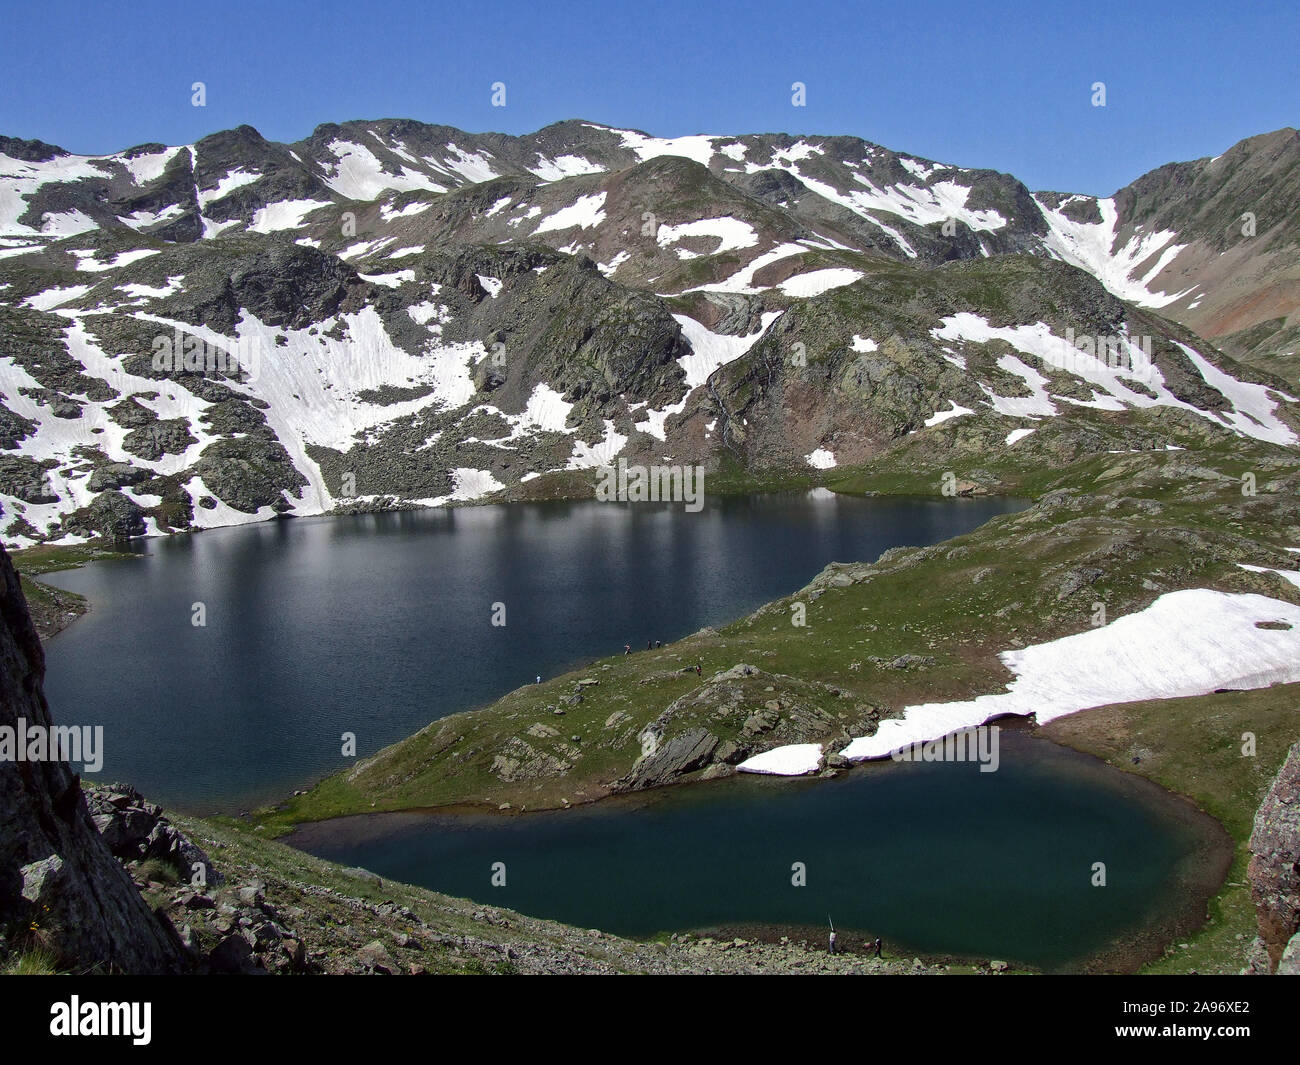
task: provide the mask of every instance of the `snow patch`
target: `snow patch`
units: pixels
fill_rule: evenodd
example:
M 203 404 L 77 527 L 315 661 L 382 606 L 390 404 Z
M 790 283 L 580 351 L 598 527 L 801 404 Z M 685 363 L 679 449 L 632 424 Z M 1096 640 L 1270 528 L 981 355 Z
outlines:
M 850 760 L 881 758 L 915 743 L 927 742 L 1003 715 L 1034 716 L 1040 724 L 1086 709 L 1125 702 L 1204 695 L 1222 687 L 1251 690 L 1300 680 L 1300 607 L 1266 596 L 1193 589 L 1163 594 L 1146 609 L 1114 620 L 1105 626 L 1019 650 L 1004 651 L 999 657 L 1015 677 L 1004 692 L 962 701 L 908 706 L 900 718 L 883 720 L 873 736 L 854 739 L 842 754 Z M 1258 629 L 1256 622 L 1289 622 L 1291 629 Z
M 788 745 L 775 748 L 752 757 L 740 763 L 737 767 L 738 771 L 771 775 L 794 776 L 806 775 L 816 772 L 820 769 L 822 757 L 822 745 L 814 743 Z

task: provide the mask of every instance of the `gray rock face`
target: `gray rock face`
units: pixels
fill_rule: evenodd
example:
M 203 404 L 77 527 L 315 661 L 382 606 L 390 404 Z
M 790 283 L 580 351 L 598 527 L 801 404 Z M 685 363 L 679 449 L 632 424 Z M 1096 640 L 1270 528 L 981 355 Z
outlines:
M 183 967 L 184 953 L 172 926 L 152 913 L 95 828 L 77 778 L 64 761 L 4 761 L 0 763 L 0 808 L 6 813 L 0 825 L 0 926 L 10 950 L 39 945 L 58 953 L 60 966 L 132 973 L 167 972 Z M 20 717 L 26 719 L 26 728 L 51 726 L 43 689 L 44 653 L 31 622 L 17 576 L 6 553 L 0 549 L 0 728 L 15 728 Z
M 1256 814 L 1250 842 L 1251 858 L 1248 869 L 1251 891 L 1256 907 L 1259 932 L 1268 952 L 1270 965 L 1280 973 L 1284 955 L 1290 959 L 1285 963 L 1292 969 L 1296 967 L 1298 949 L 1293 940 L 1300 931 L 1300 745 L 1294 744 Z
M 1300 975 L 1300 932 L 1288 942 L 1276 969 L 1276 975 Z
M 93 493 L 137 484 L 149 476 L 148 471 L 136 468 L 127 463 L 111 463 L 95 468 L 88 481 L 88 487 Z
M 694 728 L 673 737 L 638 762 L 627 776 L 616 784 L 615 791 L 630 791 L 665 785 L 684 775 L 709 765 L 719 744 L 719 738 L 703 728 Z

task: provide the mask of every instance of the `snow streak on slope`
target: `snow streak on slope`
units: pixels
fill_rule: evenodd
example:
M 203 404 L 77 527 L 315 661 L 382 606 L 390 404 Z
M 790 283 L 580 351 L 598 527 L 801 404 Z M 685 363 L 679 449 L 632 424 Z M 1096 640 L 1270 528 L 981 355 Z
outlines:
M 851 284 L 864 276 L 862 272 L 848 268 L 826 268 L 791 277 L 777 286 L 785 295 L 803 298 L 814 297 L 832 289 Z
M 1171 231 L 1141 234 L 1141 226 L 1121 247 L 1117 248 L 1118 212 L 1114 200 L 1109 198 L 1095 201 L 1102 220 L 1096 223 L 1074 221 L 1061 211 L 1036 200 L 1049 226 L 1046 247 L 1055 256 L 1092 274 L 1110 291 L 1117 296 L 1143 306 L 1158 308 L 1170 304 L 1188 293 L 1190 289 L 1176 293 L 1152 292 L 1148 286 L 1186 246 L 1171 243 L 1177 235 Z M 1070 197 L 1062 203 L 1063 207 L 1085 197 Z
M 1022 353 L 1040 359 L 1051 370 L 1068 372 L 1094 386 L 1091 401 L 1049 394 L 1050 379 L 1012 354 L 1001 356 L 996 365 L 1023 380 L 1030 397 L 1003 397 L 981 382 L 990 405 L 1002 415 L 1039 417 L 1059 415 L 1058 402 L 1119 412 L 1127 407 L 1177 406 L 1254 439 L 1288 445 L 1300 442 L 1293 431 L 1276 415 L 1278 401 L 1296 401 L 1263 385 L 1239 381 L 1218 368 L 1188 346 L 1177 344 L 1209 385 L 1229 399 L 1233 410 L 1223 415 L 1204 410 L 1177 398 L 1169 389 L 1160 370 L 1125 333 L 1118 337 L 1118 348 L 1128 363 L 1115 366 L 1066 342 L 1043 323 L 994 328 L 985 318 L 965 311 L 943 319 L 943 325 L 930 333 L 937 340 L 984 344 L 999 339 Z M 1143 392 L 1128 387 L 1129 381 L 1142 387 Z
M 710 254 L 717 254 L 727 251 L 757 246 L 759 240 L 758 235 L 748 223 L 729 217 L 721 217 L 695 221 L 674 225 L 660 225 L 655 236 L 660 247 L 666 247 L 688 237 L 709 237 L 718 239 L 718 246 L 712 249 Z
M 219 179 L 217 185 L 211 189 L 196 189 L 196 197 L 201 210 L 209 205 L 222 199 L 237 189 L 252 184 L 261 179 L 263 175 L 259 172 L 253 171 L 247 171 L 240 165 Z
M 355 200 L 371 200 L 388 190 L 401 192 L 420 189 L 437 193 L 446 192 L 445 188 L 432 180 L 425 174 L 404 167 L 396 174 L 388 172 L 378 158 L 366 147 L 350 142 L 335 140 L 326 147 L 339 161 L 324 179 L 327 186 L 340 195 Z
M 563 230 L 576 227 L 585 229 L 597 226 L 606 219 L 603 209 L 607 194 L 602 191 L 593 195 L 581 196 L 571 205 L 542 220 L 532 232 L 537 233 Z
M 605 172 L 604 168 L 582 157 L 573 155 L 561 155 L 553 160 L 539 154 L 536 167 L 531 168 L 531 172 L 543 180 L 550 182 L 561 180 L 566 177 L 580 176 Z
M 46 184 L 75 181 L 87 178 L 106 178 L 110 171 L 103 161 L 89 157 L 64 155 L 45 162 L 28 162 L 0 154 L 0 234 L 39 236 L 44 231 L 18 221 L 27 210 L 26 197 L 33 194 Z
M 661 440 L 666 440 L 666 422 L 668 417 L 682 413 L 692 392 L 704 384 L 716 369 L 741 357 L 758 341 L 781 312 L 764 312 L 758 331 L 746 336 L 730 336 L 713 333 L 697 321 L 685 315 L 673 315 L 691 348 L 691 354 L 677 361 L 685 373 L 687 392 L 680 401 L 658 410 L 645 411 L 643 419 L 635 423 L 635 428 Z
M 614 130 L 621 138 L 623 146 L 635 152 L 642 161 L 664 156 L 678 156 L 691 159 L 707 167 L 714 154 L 713 141 L 718 138 L 706 135 L 697 135 L 668 139 L 650 137 L 636 131 Z
M 301 228 L 305 225 L 304 216 L 319 208 L 332 206 L 330 202 L 307 199 L 297 199 L 272 203 L 258 209 L 254 214 L 252 223 L 247 227 L 250 232 L 266 234 L 282 230 Z

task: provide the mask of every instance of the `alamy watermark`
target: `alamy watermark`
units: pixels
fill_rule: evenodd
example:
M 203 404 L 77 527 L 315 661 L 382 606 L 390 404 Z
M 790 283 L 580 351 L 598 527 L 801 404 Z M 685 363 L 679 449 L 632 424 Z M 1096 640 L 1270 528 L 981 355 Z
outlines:
M 257 381 L 260 364 L 260 346 L 255 338 L 247 337 L 227 341 L 228 348 L 213 344 L 194 334 L 185 334 L 177 327 L 172 335 L 162 334 L 155 337 L 152 343 L 154 371 L 161 373 L 212 373 L 235 378 L 245 377 L 250 382 Z
M 1127 375 L 1143 383 L 1149 383 L 1154 379 L 1155 365 L 1152 359 L 1153 339 L 1149 334 L 1133 338 L 1126 335 L 1098 335 L 1076 334 L 1073 327 L 1067 327 L 1065 336 L 1060 342 L 1059 357 L 1048 357 L 1043 360 L 1051 366 L 1082 376 L 1087 369 L 1094 368 L 1097 361 L 1113 370 L 1127 371 Z
M 599 469 L 595 495 L 599 502 L 683 502 L 686 512 L 699 512 L 703 506 L 704 484 L 704 470 L 702 466 L 629 465 L 625 458 L 620 458 L 616 467 L 610 466 Z
M 891 753 L 891 758 L 897 762 L 979 762 L 980 773 L 997 771 L 1000 763 L 998 726 L 979 726 L 955 732 L 933 740 L 913 743 Z
M 89 1037 L 93 1036 L 130 1037 L 133 1045 L 142 1046 L 151 1043 L 151 1002 L 120 1001 L 116 1002 L 82 1001 L 78 995 L 72 995 L 69 1001 L 56 1001 L 50 1005 L 51 1018 L 49 1028 L 51 1036 Z
M 8 725 L 0 726 L 0 762 L 49 762 L 62 761 L 81 764 L 85 772 L 98 773 L 103 767 L 103 726 L 45 726 L 29 723 L 25 717 L 18 717 L 16 726 Z

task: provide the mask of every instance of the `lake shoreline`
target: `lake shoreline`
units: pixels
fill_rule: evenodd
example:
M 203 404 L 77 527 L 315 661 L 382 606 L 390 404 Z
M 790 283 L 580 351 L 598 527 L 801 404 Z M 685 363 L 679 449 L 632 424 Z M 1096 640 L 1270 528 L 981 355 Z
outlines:
M 1238 840 L 1238 846 L 1244 846 L 1241 827 L 1237 822 L 1241 819 L 1225 816 L 1221 805 L 1206 802 L 1204 789 L 1187 785 L 1187 781 L 1176 777 L 1171 780 L 1161 776 L 1154 769 L 1144 750 L 1134 752 L 1143 754 L 1143 762 L 1140 766 L 1136 765 L 1137 759 L 1133 758 L 1134 767 L 1130 769 L 1128 764 L 1130 760 L 1126 752 L 1118 750 L 1108 750 L 1102 755 L 1105 759 L 1128 774 L 1138 776 L 1149 781 L 1168 795 L 1185 798 L 1201 813 L 1214 818 L 1219 825 L 1230 825 L 1229 834 Z M 1177 701 L 1177 705 L 1171 704 L 1168 708 L 1169 713 L 1180 717 L 1189 709 L 1193 711 L 1193 715 L 1187 723 L 1201 721 L 1200 727 L 1186 727 L 1180 737 L 1169 737 L 1169 750 L 1177 755 L 1187 755 L 1194 745 L 1192 742 L 1197 736 L 1208 737 L 1212 734 L 1207 732 L 1203 720 L 1195 716 L 1195 711 L 1203 705 L 1215 704 L 1220 701 L 1217 691 L 1213 696 L 1193 697 Z M 1213 570 L 1209 573 L 1198 577 L 1198 582 L 1205 582 L 1207 577 L 1211 586 L 1237 590 L 1262 591 L 1277 597 L 1280 590 L 1283 594 L 1279 598 L 1286 598 L 1286 589 L 1278 589 L 1261 585 L 1267 578 L 1245 576 L 1235 567 L 1224 570 Z M 1170 509 L 1170 524 L 1177 524 L 1172 520 L 1175 513 L 1181 514 L 1181 510 L 1174 510 L 1180 506 L 1189 513 L 1191 520 L 1183 522 L 1184 527 L 1190 526 L 1195 527 L 1208 509 L 1206 500 L 1198 499 L 1192 501 L 1190 505 L 1182 505 L 1182 500 L 1176 492 L 1167 499 L 1163 494 L 1158 497 L 1161 501 L 1158 505 Z M 490 800 L 480 803 L 435 803 L 428 805 L 405 805 L 389 807 L 391 809 L 416 810 L 437 810 L 441 812 L 452 810 L 493 813 L 497 804 Z M 1095 500 L 1091 494 L 1097 491 L 1096 485 L 1081 474 L 1072 476 L 1072 483 L 1087 484 L 1088 494 L 1085 498 L 1088 511 L 1101 511 L 1102 506 L 1111 495 L 1116 496 L 1116 502 L 1123 502 L 1126 506 L 1128 501 L 1119 499 L 1121 492 L 1113 487 L 1117 482 L 1113 481 L 1109 482 L 1106 492 L 1102 492 Z M 1203 907 L 1199 913 L 1174 921 L 1171 925 L 1170 939 L 1183 935 L 1189 929 L 1201 929 L 1205 924 L 1205 912 Z M 1079 712 L 1056 723 L 1056 731 L 1064 725 L 1067 729 L 1071 721 L 1090 719 L 1094 716 L 1100 717 L 1116 713 L 1116 707 L 1108 706 Z M 280 817 L 270 808 L 258 813 L 268 821 L 268 827 L 273 832 L 280 828 L 290 828 L 295 819 L 292 809 L 285 812 L 290 816 Z M 602 795 L 584 796 L 571 791 L 558 794 L 567 794 L 572 800 L 572 806 L 579 807 L 589 805 L 593 803 L 602 804 L 608 800 Z M 1174 560 L 1174 565 L 1178 567 L 1175 582 L 1183 580 L 1182 573 L 1191 573 L 1194 566 L 1204 567 L 1198 555 L 1193 557 L 1195 561 L 1190 564 L 1179 557 Z M 1126 516 L 1122 519 L 1113 518 L 1108 515 L 1105 519 L 1105 526 L 1108 533 L 1114 535 L 1113 530 L 1126 528 L 1125 522 L 1133 520 L 1127 517 L 1127 512 L 1123 512 Z M 1169 566 L 1168 561 L 1162 558 L 1158 563 L 1147 563 L 1145 554 L 1134 554 L 1129 557 L 1137 560 L 1131 568 L 1137 570 L 1142 566 Z M 940 541 L 940 550 L 953 548 L 954 543 L 967 544 L 973 542 L 969 539 L 959 536 Z M 1139 954 L 1148 959 L 1159 953 L 1158 946 L 1147 945 L 1136 951 L 1130 949 L 1129 954 Z M 1249 803 L 1249 798 L 1244 791 L 1241 796 L 1233 799 L 1232 813 L 1236 813 L 1239 806 L 1243 812 Z M 1222 886 L 1222 876 L 1218 888 L 1210 893 L 1214 896 L 1214 906 L 1216 910 L 1222 898 L 1228 889 Z M 1271 534 L 1271 527 L 1265 523 L 1259 523 L 1259 531 L 1251 530 L 1263 541 Z M 1091 743 L 1068 744 L 1073 750 L 1093 753 L 1096 745 Z M 1056 603 L 1061 597 L 1056 594 L 1056 586 L 1052 585 L 1045 597 L 1049 603 Z M 1119 603 L 1113 604 L 1116 611 L 1122 606 L 1130 611 L 1135 607 L 1122 595 Z M 1001 601 L 1010 602 L 1017 594 L 1013 589 L 1001 592 Z M 1244 557 L 1235 546 L 1229 554 L 1229 566 L 1237 558 Z M 1213 961 L 1217 962 L 1223 961 L 1230 963 L 1230 952 L 1221 952 Z M 959 546 L 949 552 L 949 559 L 956 557 L 955 551 L 966 552 L 968 556 L 970 548 Z M 1122 958 L 1120 964 L 1123 969 L 1128 970 L 1134 965 L 1142 965 L 1141 961 L 1124 962 Z M 1200 863 L 1202 870 L 1215 867 L 1215 862 L 1209 858 Z M 327 807 L 319 806 L 300 810 L 299 814 L 316 812 Z M 1225 782 L 1237 779 L 1230 772 L 1226 775 L 1220 774 L 1220 780 Z M 1207 876 L 1203 874 L 1199 877 L 1194 876 L 1190 879 L 1199 883 L 1207 882 Z M 475 795 L 474 786 L 470 788 L 462 788 L 461 793 L 465 795 Z M 1006 640 L 999 639 L 996 646 L 1005 647 L 1009 645 Z M 301 817 L 299 823 L 311 823 L 309 817 Z M 1045 636 L 1034 631 L 1034 638 L 1042 640 Z M 1127 587 L 1135 587 L 1135 578 L 1129 577 L 1130 583 Z M 1161 461 L 1167 463 L 1171 461 L 1167 456 L 1160 456 Z M 1130 569 L 1126 564 L 1122 572 L 1127 576 Z M 1139 571 L 1139 576 L 1144 576 L 1152 570 Z M 1013 602 L 1010 607 L 1021 607 L 1021 602 Z M 1077 557 L 1077 553 L 1066 556 L 1071 559 Z M 1239 920 L 1236 926 L 1246 930 Z M 976 542 L 976 552 L 980 547 L 980 543 Z M 1114 510 L 1113 503 L 1107 510 Z M 979 558 L 980 563 L 987 561 L 983 558 Z M 1134 744 L 1140 747 L 1135 737 Z M 1053 506 L 1059 506 L 1059 502 L 1054 502 Z M 732 658 L 729 662 L 735 662 L 737 658 Z M 1170 586 L 1162 582 L 1162 587 Z M 993 605 L 999 605 L 999 601 L 995 601 Z M 292 803 L 291 806 L 296 807 L 298 803 Z M 1023 596 L 1024 592 L 1020 590 L 1019 595 Z M 690 783 L 695 781 L 688 780 L 684 783 Z M 1149 582 L 1143 582 L 1145 588 Z M 1182 785 L 1182 788 L 1170 785 Z M 1108 568 L 1107 577 L 1111 576 Z M 972 562 L 965 565 L 974 566 Z M 1180 586 L 1174 582 L 1173 587 Z M 980 612 L 979 617 L 986 616 Z M 1200 971 L 1208 971 L 1205 967 Z M 1063 608 L 1048 608 L 1059 610 Z M 989 615 L 991 621 L 994 615 Z M 1131 595 L 1125 591 L 1124 595 Z
M 1008 955 L 1001 959 L 1017 972 L 1135 973 L 1163 955 L 1178 938 L 1195 934 L 1205 923 L 1208 904 L 1223 888 L 1236 845 L 1224 826 L 1189 797 L 1167 789 L 1140 774 L 1125 772 L 1092 755 L 1046 737 L 1032 722 L 1016 721 L 1009 728 L 1019 735 L 1021 750 L 1041 749 L 1047 758 L 1095 781 L 1103 780 L 1109 789 L 1176 822 L 1198 841 L 1195 852 L 1179 863 L 1176 881 L 1152 919 L 1117 932 L 1106 946 L 1059 968 L 1045 968 Z M 709 781 L 686 781 L 650 791 L 599 797 L 571 808 L 503 811 L 469 804 L 357 814 L 298 824 L 278 841 L 305 853 L 319 857 L 321 848 L 382 837 L 427 821 L 470 832 L 476 824 L 526 819 L 549 820 L 580 812 L 597 817 L 656 805 L 673 792 L 705 793 L 709 788 L 736 787 L 737 777 Z M 815 948 L 826 941 L 826 928 L 784 923 L 723 922 L 641 936 L 609 932 L 646 943 L 665 938 L 716 944 L 740 940 L 776 947 L 791 943 Z M 885 937 L 886 957 L 920 959 L 927 968 L 984 966 L 987 960 L 978 955 L 920 949 Z M 870 956 L 874 930 L 839 927 L 838 947 L 842 953 Z M 775 791 L 796 781 L 815 788 L 818 779 L 746 776 L 742 787 Z M 886 761 L 857 764 L 840 775 L 866 774 L 890 764 Z

